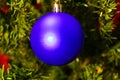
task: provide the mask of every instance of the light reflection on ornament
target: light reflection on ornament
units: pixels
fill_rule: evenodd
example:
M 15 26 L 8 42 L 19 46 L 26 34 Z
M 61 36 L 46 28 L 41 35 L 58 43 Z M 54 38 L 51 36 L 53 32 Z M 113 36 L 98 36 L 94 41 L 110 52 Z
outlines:
M 54 27 L 56 27 L 53 25 L 59 25 L 58 21 L 59 23 L 59 19 L 53 16 L 46 18 L 43 23 L 42 25 L 49 25 L 45 27 L 49 28 Z
M 50 49 L 53 48 L 51 49 L 57 48 L 59 41 L 57 36 L 56 33 L 50 32 L 48 32 L 44 35 L 43 40 L 44 41 L 42 41 L 45 47 L 48 47 L 46 48 Z

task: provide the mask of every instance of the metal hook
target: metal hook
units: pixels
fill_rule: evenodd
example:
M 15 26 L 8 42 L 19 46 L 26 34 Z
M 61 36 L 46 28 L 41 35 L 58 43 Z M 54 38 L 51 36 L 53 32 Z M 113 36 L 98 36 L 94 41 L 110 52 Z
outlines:
M 60 4 L 60 0 L 55 0 L 55 2 L 53 6 L 53 12 L 62 12 L 62 5 Z

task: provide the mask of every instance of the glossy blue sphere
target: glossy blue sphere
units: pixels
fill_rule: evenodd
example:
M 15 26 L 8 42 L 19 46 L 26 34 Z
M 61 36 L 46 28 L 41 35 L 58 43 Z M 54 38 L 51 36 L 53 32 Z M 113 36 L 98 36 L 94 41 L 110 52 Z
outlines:
M 58 13 L 52 12 L 47 14 L 46 14 L 41 17 L 37 20 L 33 26 L 32 31 L 31 29 L 30 39 L 30 43 L 33 51 L 37 58 L 46 64 L 55 66 L 59 66 L 62 65 L 67 64 L 74 60 L 82 49 L 83 48 L 84 40 L 84 33 L 80 24 L 74 17 L 66 13 Z

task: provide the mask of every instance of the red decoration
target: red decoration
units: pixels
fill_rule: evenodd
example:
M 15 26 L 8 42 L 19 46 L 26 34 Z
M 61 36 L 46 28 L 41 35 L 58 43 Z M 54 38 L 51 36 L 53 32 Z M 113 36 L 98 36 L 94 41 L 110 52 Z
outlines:
M 116 7 L 115 14 L 113 18 L 113 24 L 117 25 L 115 27 L 119 25 L 120 23 L 120 3 L 119 5 L 120 1 L 120 0 L 116 0 L 117 6 Z M 114 29 L 115 29 L 115 28 L 114 27 Z
M 40 10 L 42 10 L 42 4 L 40 3 L 36 3 L 36 7 Z
M 3 6 L 1 9 L 1 10 L 3 13 L 7 13 L 9 10 L 10 9 L 6 6 Z
M 8 63 L 9 57 L 8 55 L 3 55 L 0 51 L 0 66 L 4 65 L 4 69 L 7 71 L 9 67 Z
M 119 24 L 120 14 L 120 13 L 116 13 L 118 14 L 115 14 L 113 20 L 113 24 L 118 25 Z
M 117 3 L 120 2 L 120 0 L 116 0 Z
M 117 11 L 120 11 L 120 5 L 117 5 L 116 8 L 115 13 L 117 13 Z

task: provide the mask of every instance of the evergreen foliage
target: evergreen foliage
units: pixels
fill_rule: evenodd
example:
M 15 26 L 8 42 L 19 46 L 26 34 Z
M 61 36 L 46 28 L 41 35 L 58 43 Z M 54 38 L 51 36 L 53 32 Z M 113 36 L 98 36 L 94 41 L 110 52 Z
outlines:
M 36 58 L 33 53 L 30 46 L 29 39 L 30 32 L 33 24 L 36 20 L 36 19 L 52 10 L 53 0 L 41 0 L 40 4 L 42 4 L 42 11 L 37 8 L 34 3 L 33 0 L 0 0 L 0 8 L 1 10 L 3 6 L 7 6 L 9 8 L 7 13 L 2 12 L 2 9 L 0 12 L 0 51 L 4 54 L 8 55 L 10 57 L 9 64 L 9 69 L 8 71 L 4 71 L 4 66 L 0 64 L 0 80 L 120 80 L 120 25 L 117 25 L 113 24 L 113 18 L 115 14 L 115 10 L 117 4 L 115 0 L 61 0 L 61 3 L 63 7 L 63 12 L 66 12 L 72 15 L 78 19 L 82 25 L 85 33 L 85 43 L 83 51 L 79 53 L 81 54 L 74 61 L 69 64 L 62 66 L 54 67 L 56 66 L 50 66 L 43 63 Z

